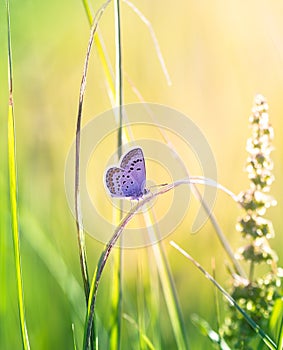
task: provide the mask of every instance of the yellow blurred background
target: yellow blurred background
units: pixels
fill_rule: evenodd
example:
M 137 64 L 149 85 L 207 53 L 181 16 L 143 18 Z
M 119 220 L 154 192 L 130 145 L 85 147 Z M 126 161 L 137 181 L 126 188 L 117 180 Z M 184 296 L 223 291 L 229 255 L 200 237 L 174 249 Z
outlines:
M 270 108 L 270 117 L 275 133 L 273 160 L 275 179 L 271 192 L 279 204 L 267 212 L 267 217 L 273 221 L 276 237 L 271 243 L 282 262 L 283 246 L 281 214 L 283 187 L 281 183 L 283 157 L 283 44 L 282 1 L 237 1 L 227 0 L 205 1 L 163 1 L 135 0 L 134 4 L 150 22 L 156 34 L 172 83 L 169 87 L 160 66 L 149 30 L 128 5 L 121 0 L 123 85 L 124 103 L 139 102 L 128 80 L 128 76 L 146 101 L 169 106 L 188 116 L 202 130 L 215 156 L 219 182 L 237 194 L 249 187 L 244 168 L 247 155 L 245 149 L 246 141 L 250 134 L 248 121 L 255 94 L 260 93 L 265 96 Z M 59 284 L 47 263 L 48 258 L 36 249 L 39 232 L 44 236 L 81 285 L 81 280 L 76 241 L 75 222 L 66 202 L 64 183 L 65 160 L 75 134 L 79 90 L 90 27 L 81 1 L 59 1 L 39 2 L 14 0 L 11 4 L 11 24 L 15 115 L 16 121 L 19 208 L 24 285 L 27 320 L 34 349 L 70 349 L 72 313 Z M 213 289 L 194 267 L 168 245 L 170 239 L 176 240 L 210 271 L 212 257 L 216 258 L 216 274 L 225 287 L 229 286 L 224 264 L 227 259 L 209 222 L 195 236 L 189 233 L 193 218 L 188 212 L 185 221 L 164 242 L 168 254 L 188 329 L 188 336 L 195 337 L 189 318 L 193 312 L 214 322 Z M 8 100 L 7 67 L 7 51 L 5 7 L 3 2 L 0 6 L 0 68 L 1 196 L 2 200 L 1 209 L 1 243 L 7 254 L 4 264 L 6 296 L 1 305 L 1 317 L 10 309 L 6 327 L 0 326 L 0 349 L 7 349 L 8 340 L 15 334 L 13 349 L 19 347 L 19 333 L 16 327 L 17 309 L 15 298 L 15 276 L 12 255 L 12 242 L 9 230 L 7 164 L 7 108 Z M 94 117 L 111 108 L 102 67 L 95 49 L 91 57 L 83 115 L 83 125 Z M 215 214 L 225 234 L 235 249 L 244 243 L 234 226 L 241 210 L 225 195 L 219 192 L 215 207 Z M 111 64 L 115 67 L 115 53 L 113 4 L 109 5 L 99 25 Z M 139 257 L 144 253 L 140 250 L 125 250 L 125 295 L 131 298 L 131 290 L 134 286 Z M 90 271 L 94 268 L 103 245 L 87 236 Z M 101 296 L 100 311 L 108 305 L 106 299 Z M 104 279 L 101 290 L 109 294 L 109 287 Z M 93 8 L 98 9 L 102 2 L 92 2 Z M 199 337 L 198 344 L 207 345 L 206 340 Z M 84 302 L 78 300 L 83 310 Z

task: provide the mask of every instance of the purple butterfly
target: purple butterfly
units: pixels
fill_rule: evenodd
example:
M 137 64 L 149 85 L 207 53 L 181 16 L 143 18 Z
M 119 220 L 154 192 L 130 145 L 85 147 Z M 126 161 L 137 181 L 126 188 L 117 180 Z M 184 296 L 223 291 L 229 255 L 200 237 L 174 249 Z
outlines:
M 134 148 L 124 155 L 121 158 L 119 167 L 111 167 L 106 171 L 105 178 L 105 182 L 107 189 L 109 193 L 112 197 L 129 197 L 132 199 L 138 199 L 148 192 L 145 188 L 146 176 L 145 162 L 143 152 L 141 148 Z

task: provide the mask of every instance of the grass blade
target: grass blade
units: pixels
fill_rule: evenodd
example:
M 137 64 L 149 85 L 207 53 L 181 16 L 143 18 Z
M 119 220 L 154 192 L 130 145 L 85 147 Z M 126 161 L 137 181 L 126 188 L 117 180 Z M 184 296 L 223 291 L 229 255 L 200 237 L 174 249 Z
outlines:
M 8 123 L 8 157 L 9 179 L 10 198 L 12 230 L 14 250 L 14 255 L 16 271 L 17 289 L 18 302 L 22 341 L 24 350 L 29 350 L 30 348 L 28 334 L 26 325 L 24 305 L 23 286 L 21 268 L 19 233 L 18 214 L 17 191 L 16 153 L 15 144 L 15 123 L 13 105 L 12 63 L 11 42 L 10 16 L 9 5 L 9 0 L 7 3 L 8 41 L 8 63 L 9 85 Z
M 99 21 L 105 10 L 110 1 L 108 0 L 101 6 L 96 15 L 93 22 L 91 29 L 85 60 L 82 79 L 80 89 L 78 109 L 77 119 L 76 136 L 75 161 L 75 211 L 77 230 L 77 235 L 81 268 L 81 272 L 83 280 L 85 296 L 87 305 L 88 303 L 90 288 L 87 264 L 85 241 L 85 236 L 83 226 L 83 222 L 81 210 L 80 189 L 80 153 L 81 141 L 80 139 L 81 135 L 82 113 L 84 98 L 86 87 L 86 81 L 90 54 L 94 38 L 98 25 Z M 92 328 L 91 337 L 91 341 L 89 341 L 90 346 L 95 349 L 96 347 L 95 323 L 93 323 Z
M 0 299 L 0 323 L 3 327 L 0 327 L 0 338 L 4 343 L 8 344 L 8 334 L 7 330 L 9 326 L 7 321 L 8 303 L 8 297 L 9 289 L 7 285 L 8 272 L 9 260 L 10 256 L 8 246 L 8 236 L 10 228 L 8 222 L 8 201 L 7 184 L 6 182 L 8 177 L 7 170 L 8 172 L 7 157 L 0 157 L 0 191 L 1 195 L 0 208 L 1 217 L 0 224 L 0 284 L 1 288 Z M 0 147 L 3 155 L 7 154 L 6 143 L 6 139 L 1 141 Z M 2 122 L 0 127 L 1 129 Z
M 232 249 L 220 227 L 216 219 L 216 218 L 203 198 L 197 187 L 193 183 L 191 186 L 192 192 L 197 199 L 203 207 L 207 214 L 213 226 L 219 240 L 231 261 L 235 269 L 240 276 L 246 277 L 246 273 L 235 257 Z M 126 76 L 129 83 L 133 91 L 138 98 L 143 104 L 148 113 L 151 117 L 154 122 L 155 118 L 154 114 L 148 106 L 142 95 L 130 78 L 128 74 Z M 171 142 L 169 137 L 167 135 L 165 130 L 159 129 L 159 131 L 163 139 L 174 156 L 176 152 Z M 184 166 L 184 170 L 188 177 L 190 176 L 188 169 Z M 127 3 L 129 1 L 123 0 Z
M 158 268 L 160 280 L 162 285 L 162 288 L 166 302 L 167 307 L 170 318 L 171 325 L 172 325 L 178 349 L 182 350 L 189 349 L 188 343 L 187 342 L 186 333 L 182 316 L 181 311 L 178 300 L 174 285 L 173 279 L 164 255 L 164 251 L 162 249 L 159 245 L 155 244 L 152 248 L 154 252 L 155 260 Z
M 79 99 L 78 111 L 77 118 L 76 139 L 75 158 L 75 210 L 77 230 L 77 235 L 79 251 L 81 270 L 82 277 L 83 279 L 86 303 L 88 305 L 89 296 L 90 292 L 90 288 L 87 264 L 86 253 L 85 240 L 85 236 L 83 228 L 83 223 L 81 210 L 80 191 L 80 150 L 81 142 L 80 137 L 81 133 L 82 113 L 86 84 L 87 73 L 90 54 L 94 38 L 98 25 L 99 21 L 110 1 L 108 0 L 101 6 L 96 15 L 93 22 L 91 29 L 84 66 L 83 73 L 80 90 Z M 93 323 L 92 328 L 91 337 L 91 341 L 89 340 L 87 347 L 90 343 L 92 348 L 97 348 L 97 342 L 95 332 L 95 323 Z
M 73 318 L 82 324 L 84 321 L 83 302 L 84 292 L 82 287 L 70 270 L 63 258 L 57 251 L 54 246 L 45 233 L 39 222 L 25 210 L 21 211 L 23 218 L 21 222 L 22 229 L 25 234 L 25 238 L 31 247 L 45 265 L 51 275 L 52 275 L 69 302 L 72 310 L 72 318 Z
M 280 327 L 279 331 L 278 342 L 277 346 L 278 350 L 282 350 L 283 348 L 283 317 L 281 317 Z
M 123 90 L 122 67 L 121 38 L 121 29 L 120 6 L 120 0 L 114 0 L 115 37 L 115 50 L 116 54 L 115 75 L 115 105 L 117 112 L 116 120 L 118 121 L 117 150 L 118 158 L 120 158 L 122 154 L 122 146 L 123 142 L 122 138 L 123 132 Z M 112 288 L 111 301 L 113 313 L 112 312 L 113 321 L 110 334 L 110 349 L 116 350 L 121 348 L 121 343 L 122 310 L 122 265 L 123 253 L 122 248 L 119 247 L 113 255 L 114 259 L 113 270 L 113 284 Z M 119 210 L 119 220 L 122 220 L 122 210 Z M 122 209 L 122 200 L 120 201 L 120 209 Z
M 230 348 L 224 340 L 220 338 L 219 334 L 213 330 L 209 324 L 203 319 L 198 316 L 199 315 L 193 314 L 195 315 L 192 315 L 191 319 L 193 323 L 198 329 L 200 332 L 209 338 L 211 342 L 219 346 L 219 349 L 224 350 L 231 350 Z
M 166 66 L 165 61 L 161 52 L 160 46 L 154 30 L 151 23 L 141 11 L 131 2 L 127 0 L 123 0 L 137 15 L 146 26 L 148 29 L 152 39 L 154 47 L 164 75 L 166 79 L 168 86 L 171 86 L 172 84 L 170 76 Z
M 112 69 L 109 62 L 106 57 L 105 48 L 102 44 L 102 42 L 99 36 L 98 31 L 94 36 L 94 41 L 95 45 L 104 73 L 108 89 L 107 89 L 111 103 L 112 104 L 114 104 L 115 98 L 115 87 L 114 85 Z M 81 0 L 83 1 L 83 5 L 85 9 L 90 26 L 91 26 L 94 20 L 92 13 L 91 6 L 88 0 Z
M 156 349 L 150 340 L 139 326 L 135 320 L 130 316 L 126 314 L 123 314 L 123 318 L 129 322 L 139 333 L 140 337 L 142 338 L 144 342 L 147 346 L 148 349 L 152 350 L 156 350 Z
M 269 323 L 271 329 L 275 335 L 277 339 L 277 346 L 279 350 L 283 350 L 283 299 L 281 298 L 276 300 L 274 306 Z
M 229 293 L 225 291 L 223 287 L 221 287 L 211 275 L 196 261 L 185 251 L 173 241 L 171 241 L 170 244 L 183 255 L 195 265 L 205 276 L 207 278 L 215 285 L 229 302 L 236 308 L 238 312 L 240 312 L 247 322 L 253 329 L 261 338 L 266 345 L 267 345 L 269 349 L 275 350 L 277 349 L 276 345 L 272 339 L 262 330 L 236 302 L 229 294 Z
M 72 324 L 72 329 L 73 343 L 73 349 L 76 350 L 77 350 L 76 340 L 75 331 L 75 327 L 73 323 Z

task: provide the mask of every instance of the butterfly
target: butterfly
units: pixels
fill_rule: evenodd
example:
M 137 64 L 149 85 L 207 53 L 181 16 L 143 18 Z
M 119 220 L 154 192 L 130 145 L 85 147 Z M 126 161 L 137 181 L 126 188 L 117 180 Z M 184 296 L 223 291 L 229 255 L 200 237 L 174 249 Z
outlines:
M 145 188 L 146 178 L 146 173 L 145 162 L 143 152 L 141 148 L 137 147 L 137 148 L 132 149 L 121 157 L 119 168 L 114 166 L 107 169 L 105 175 L 105 180 L 106 188 L 111 196 L 120 198 L 129 197 L 132 199 L 138 199 L 140 198 L 149 191 Z

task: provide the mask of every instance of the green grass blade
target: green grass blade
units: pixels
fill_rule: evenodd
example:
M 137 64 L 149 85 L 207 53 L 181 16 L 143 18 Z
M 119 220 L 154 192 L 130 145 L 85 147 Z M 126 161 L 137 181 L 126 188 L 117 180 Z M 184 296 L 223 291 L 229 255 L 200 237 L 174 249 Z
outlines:
M 124 229 L 127 224 L 134 216 L 138 210 L 140 208 L 146 203 L 152 199 L 156 194 L 150 197 L 146 198 L 136 204 L 130 211 L 122 220 L 115 230 L 113 235 L 110 240 L 107 244 L 99 259 L 95 273 L 93 275 L 90 291 L 88 306 L 85 325 L 83 349 L 86 350 L 89 348 L 89 343 L 91 331 L 92 324 L 94 320 L 95 308 L 98 289 L 101 277 L 105 266 L 111 252 L 117 241 L 120 237 Z
M 276 336 L 277 340 L 277 349 L 282 350 L 283 348 L 283 300 L 282 298 L 278 298 L 275 302 L 271 316 L 269 322 L 270 327 L 273 332 Z
M 136 294 L 137 300 L 137 317 L 138 321 L 136 323 L 136 329 L 138 329 L 139 340 L 139 350 L 147 350 L 148 348 L 143 336 L 146 332 L 146 307 L 145 300 L 146 294 L 145 285 L 146 287 L 145 279 L 146 271 L 144 271 L 144 260 L 138 259 L 137 280 Z M 154 320 L 154 310 L 150 309 L 152 305 L 148 305 L 151 314 L 150 317 L 150 325 Z M 148 270 L 148 264 L 145 269 Z M 123 318 L 125 318 L 124 316 L 123 314 Z M 135 322 L 134 320 L 131 321 Z
M 17 289 L 19 308 L 20 321 L 21 325 L 22 338 L 24 349 L 30 349 L 28 335 L 26 325 L 24 308 L 23 289 L 22 275 L 21 270 L 20 247 L 19 239 L 18 220 L 18 216 L 16 188 L 16 177 L 14 139 L 14 124 L 12 107 L 9 106 L 8 115 L 8 148 L 9 170 L 9 179 L 11 211 L 12 229 L 14 249 L 14 253 L 16 272 L 17 285 Z
M 189 349 L 184 322 L 176 291 L 172 274 L 169 265 L 168 266 L 166 255 L 161 242 L 160 244 L 153 244 L 152 249 L 159 277 L 162 287 L 162 289 L 170 319 L 178 349 Z M 144 215 L 145 220 L 147 224 L 149 235 L 155 241 L 159 234 L 155 231 L 153 223 L 155 221 L 153 216 L 147 211 Z
M 148 247 L 147 251 L 148 261 L 147 263 L 150 268 L 147 267 L 149 278 L 149 288 L 146 292 L 146 306 L 147 304 L 150 311 L 150 317 L 151 323 L 150 321 L 151 338 L 154 345 L 156 349 L 160 350 L 162 348 L 161 341 L 162 335 L 161 330 L 160 319 L 160 315 L 162 311 L 160 303 L 161 292 L 162 293 L 159 281 L 158 271 L 153 254 L 151 247 Z
M 80 162 L 81 134 L 82 114 L 84 98 L 85 94 L 89 59 L 95 35 L 99 22 L 110 1 L 111 0 L 107 0 L 100 8 L 97 12 L 92 24 L 90 34 L 86 55 L 84 65 L 80 89 L 77 119 L 76 134 L 75 141 L 76 139 L 75 156 L 75 211 L 77 230 L 77 235 L 79 251 L 81 270 L 84 286 L 86 304 L 88 305 L 90 290 L 87 262 L 85 240 L 85 235 L 83 227 L 83 220 L 81 210 L 80 185 Z M 87 346 L 91 345 L 91 349 L 97 349 L 97 344 L 96 335 L 95 322 L 92 322 L 91 342 L 88 340 Z M 89 328 L 86 324 L 85 327 Z
M 113 78 L 112 69 L 106 57 L 105 50 L 99 37 L 99 33 L 96 33 L 94 37 L 94 41 L 100 62 L 101 62 L 105 77 L 108 89 L 108 90 L 109 95 L 111 103 L 115 101 L 115 88 Z M 87 16 L 90 26 L 92 25 L 94 18 L 93 18 L 91 6 L 88 0 L 82 0 Z
M 276 350 L 277 348 L 276 344 L 274 342 L 249 316 L 236 302 L 224 288 L 220 286 L 212 276 L 195 260 L 185 251 L 173 241 L 169 243 L 186 258 L 192 262 L 205 276 L 208 279 L 217 287 L 224 296 L 230 303 L 230 304 L 234 306 L 238 312 L 240 312 L 247 322 L 260 337 L 263 341 L 268 347 L 269 349 Z
M 155 244 L 152 247 L 154 254 L 162 287 L 163 292 L 167 307 L 170 318 L 170 320 L 174 333 L 177 345 L 179 350 L 190 349 L 187 342 L 186 333 L 183 320 L 182 315 L 174 285 L 174 284 L 169 268 L 168 264 L 166 262 L 166 258 L 162 249 L 159 245 Z
M 191 318 L 192 322 L 197 328 L 200 332 L 209 338 L 211 342 L 217 345 L 218 345 L 219 349 L 224 350 L 231 350 L 230 348 L 224 340 L 220 338 L 219 334 L 213 330 L 209 324 L 203 319 L 198 316 L 199 315 L 194 314 Z
M 72 313 L 72 318 L 77 319 L 79 323 L 84 323 L 84 318 L 83 303 L 84 293 L 83 289 L 78 281 L 69 269 L 68 266 L 61 255 L 57 251 L 51 241 L 47 237 L 40 223 L 29 213 L 25 210 L 23 210 L 21 223 L 22 229 L 25 234 L 25 238 L 31 247 L 45 265 L 48 270 L 65 295 L 71 305 Z
M 119 247 L 113 255 L 114 259 L 113 270 L 112 300 L 111 301 L 113 313 L 113 321 L 110 334 L 110 349 L 116 350 L 121 348 L 121 343 L 122 310 L 122 265 L 123 251 Z M 122 154 L 122 144 L 123 122 L 123 109 L 122 70 L 121 45 L 120 6 L 120 0 L 114 0 L 115 37 L 115 50 L 116 54 L 115 75 L 115 107 L 117 107 L 118 132 L 117 139 L 117 148 L 118 158 L 120 158 Z M 120 221 L 122 218 L 122 210 L 120 210 L 119 215 Z M 120 201 L 120 208 L 122 209 L 122 201 Z
M 139 209 L 156 197 L 165 193 L 180 185 L 191 183 L 195 183 L 200 180 L 199 177 L 193 178 L 185 179 L 165 186 L 159 191 L 143 198 L 126 214 L 120 223 L 116 228 L 113 235 L 107 244 L 99 259 L 95 273 L 93 275 L 88 302 L 88 306 L 85 324 L 83 349 L 88 349 L 92 324 L 94 320 L 95 308 L 98 289 L 101 277 L 106 263 L 112 250 L 127 224 L 135 215 Z M 155 247 L 158 245 L 153 245 L 157 266 L 160 267 L 159 273 L 164 284 L 162 285 L 165 292 L 165 297 L 170 302 L 167 302 L 173 328 L 178 339 L 176 339 L 180 349 L 187 349 L 184 327 L 182 326 L 180 309 L 178 311 L 178 305 L 173 303 L 177 300 L 176 291 L 170 287 L 174 286 L 168 265 L 166 268 L 166 260 L 162 254 Z M 201 184 L 204 179 L 201 177 Z M 214 182 L 211 183 L 215 186 Z
M 113 253 L 112 259 L 113 265 L 111 285 L 111 314 L 109 340 L 109 348 L 114 350 L 120 348 L 121 333 L 122 301 L 122 272 L 121 268 L 122 262 L 122 248 L 117 248 Z
M 28 335 L 25 318 L 24 303 L 23 290 L 23 286 L 21 268 L 20 248 L 19 235 L 18 214 L 17 191 L 16 157 L 15 142 L 15 124 L 13 106 L 12 72 L 12 65 L 10 20 L 9 1 L 7 1 L 7 10 L 8 32 L 8 57 L 9 91 L 8 118 L 8 158 L 9 178 L 10 200 L 10 209 L 12 226 L 12 230 L 14 250 L 14 255 L 16 271 L 17 291 L 21 332 L 23 347 L 25 350 L 29 350 L 30 348 Z
M 143 331 L 139 326 L 135 320 L 130 316 L 126 314 L 123 314 L 123 318 L 129 322 L 139 333 L 140 337 L 142 338 L 148 349 L 152 350 L 156 350 L 156 349 L 153 344 Z
M 6 163 L 4 167 L 4 160 L 1 156 L 0 163 L 0 191 L 1 195 L 0 208 L 0 213 L 1 217 L 0 224 L 0 284 L 1 288 L 0 299 L 0 324 L 4 325 L 5 320 L 7 321 L 7 299 L 8 295 L 7 280 L 7 268 L 8 260 L 7 237 L 8 228 L 7 219 L 7 208 L 6 181 L 3 179 L 7 179 L 3 169 L 7 169 Z M 6 339 L 7 335 L 6 329 L 2 326 L 0 329 L 0 339 Z M 2 154 L 5 154 L 4 149 Z M 2 149 L 2 143 L 1 146 Z
M 283 316 L 281 316 L 281 319 L 279 333 L 277 347 L 280 350 L 282 350 L 283 348 Z
M 116 52 L 118 51 L 116 58 L 117 65 L 116 63 L 118 73 L 116 75 L 116 92 L 114 87 L 111 67 L 108 66 L 108 62 L 105 55 L 103 47 L 96 32 L 94 36 L 94 40 L 104 71 L 111 102 L 115 101 L 115 105 L 119 106 L 119 121 L 118 144 L 118 152 L 121 152 L 122 136 L 122 82 L 121 73 L 122 75 L 121 62 L 120 28 L 119 2 L 117 1 L 115 9 L 116 26 L 118 26 L 118 30 L 116 29 L 116 47 Z M 121 328 L 121 308 L 122 304 L 121 289 L 121 269 L 122 251 L 118 250 L 116 254 L 114 254 L 114 267 L 112 285 L 112 309 L 115 310 L 112 314 L 113 321 L 111 322 L 112 326 L 110 333 L 110 347 L 114 349 L 119 349 Z M 93 26 L 94 20 L 89 2 L 87 0 L 83 0 L 83 2 L 89 22 Z M 89 324 L 89 309 L 88 312 L 85 328 L 85 333 L 86 335 Z M 84 347 L 88 347 L 88 341 L 85 335 L 84 342 Z M 99 269 L 98 265 L 97 269 Z M 94 321 L 94 314 L 93 319 Z
M 118 132 L 118 141 L 117 139 L 119 157 L 121 156 L 122 134 L 122 126 L 123 122 L 122 117 L 122 74 L 121 55 L 120 32 L 120 14 L 119 1 L 114 3 L 115 7 L 114 9 L 116 41 L 116 73 L 115 86 L 114 86 L 112 70 L 107 59 L 104 50 L 105 49 L 102 44 L 98 34 L 95 32 L 94 40 L 100 61 L 101 61 L 108 89 L 107 89 L 111 103 L 116 107 L 119 106 L 119 114 L 117 117 L 119 127 Z M 121 282 L 122 276 L 121 268 L 122 260 L 122 251 L 118 250 L 113 253 L 113 274 L 111 294 L 112 298 L 111 303 L 113 311 L 114 310 L 111 316 L 110 345 L 110 349 L 117 349 L 117 344 L 120 344 L 121 322 L 122 294 Z M 89 23 L 92 25 L 94 19 L 92 13 L 91 6 L 87 0 L 83 0 L 83 4 L 86 12 Z
M 72 330 L 73 344 L 73 349 L 76 350 L 77 350 L 76 342 L 75 331 L 75 327 L 73 323 L 72 325 Z

